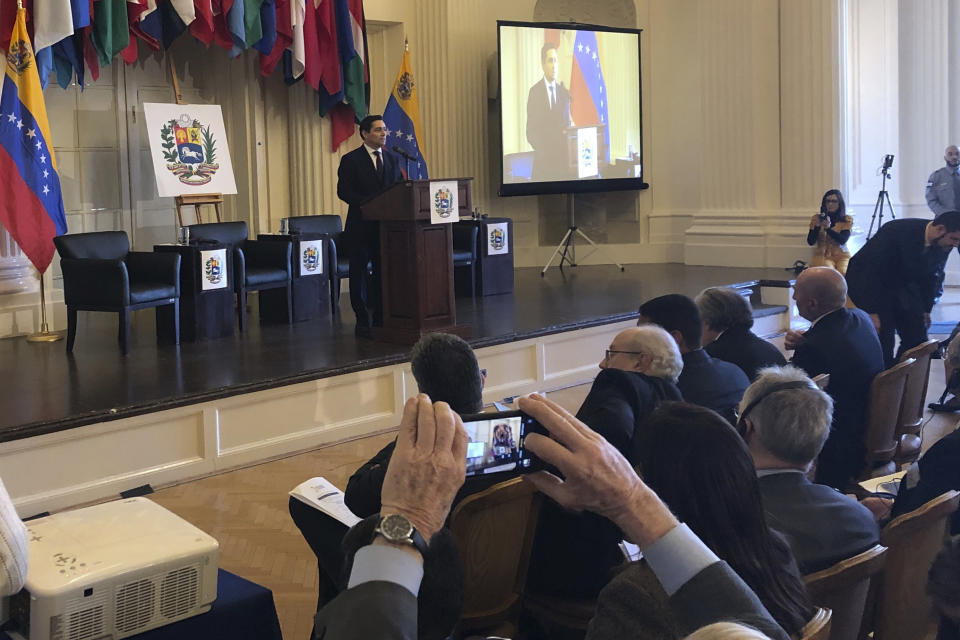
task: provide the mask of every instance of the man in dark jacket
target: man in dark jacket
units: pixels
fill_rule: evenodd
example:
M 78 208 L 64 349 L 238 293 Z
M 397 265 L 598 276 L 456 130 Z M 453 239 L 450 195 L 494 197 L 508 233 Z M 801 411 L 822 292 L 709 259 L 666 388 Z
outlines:
M 950 211 L 938 215 L 934 220 L 918 219 L 901 219 L 888 222 L 851 258 L 846 274 L 850 298 L 857 307 L 868 313 L 878 332 L 883 351 L 885 367 L 890 368 L 896 361 L 894 354 L 894 335 L 899 334 L 900 342 L 897 357 L 905 351 L 926 341 L 932 307 L 941 294 L 944 277 L 944 267 L 951 250 L 960 244 L 960 212 Z
M 688 297 L 677 294 L 670 294 L 647 301 L 639 309 L 640 317 L 637 325 L 656 324 L 665 329 L 675 340 L 683 359 L 683 370 L 676 383 L 685 401 L 714 410 L 733 424 L 735 420 L 735 411 L 749 382 L 747 376 L 738 366 L 710 356 L 702 347 L 702 322 L 700 313 L 694 301 Z
M 670 335 L 660 328 L 652 325 L 624 330 L 616 336 L 599 364 L 600 371 L 576 416 L 602 436 L 628 459 L 633 458 L 634 447 L 642 445 L 642 425 L 647 416 L 663 401 L 680 401 L 682 397 L 674 382 L 683 367 L 679 350 Z M 570 512 L 550 500 L 541 507 L 528 573 L 528 589 L 534 593 L 576 598 L 594 598 L 609 580 L 612 568 L 622 560 L 618 545 L 624 535 L 608 520 L 596 514 Z
M 811 327 L 804 333 L 789 330 L 785 341 L 786 347 L 795 351 L 792 363 L 813 377 L 825 372 L 831 376 L 826 391 L 834 401 L 832 430 L 819 458 L 816 477 L 818 483 L 844 490 L 853 482 L 863 468 L 865 453 L 864 437 L 870 388 L 873 378 L 884 369 L 882 349 L 870 319 L 862 310 L 845 308 L 846 284 L 841 274 L 830 267 L 813 267 L 802 272 L 796 281 L 793 297 L 801 316 L 811 322 Z
M 871 512 L 855 500 L 825 485 L 810 483 L 806 473 L 826 442 L 832 418 L 833 400 L 799 369 L 789 367 L 764 369 L 747 390 L 741 403 L 739 428 L 756 466 L 760 489 L 769 525 L 787 538 L 802 573 L 807 574 L 823 569 L 866 550 L 879 542 L 879 529 Z
M 411 353 L 411 368 L 420 392 L 426 394 L 435 402 L 447 402 L 453 410 L 464 415 L 479 412 L 482 407 L 482 394 L 483 380 L 476 357 L 468 343 L 456 336 L 439 333 L 425 335 L 414 347 Z M 318 609 L 341 592 L 344 556 L 341 550 L 341 540 L 348 529 L 345 525 L 295 498 L 288 500 L 291 516 L 318 559 L 319 579 Z M 381 493 L 387 468 L 396 445 L 395 439 L 356 471 L 349 480 L 345 495 L 345 503 L 356 516 L 366 518 L 381 511 Z M 454 504 L 467 495 L 483 490 L 497 481 L 483 476 L 469 477 L 458 492 Z
M 360 122 L 359 129 L 364 144 L 342 157 L 338 170 L 337 196 L 349 205 L 345 231 L 349 245 L 350 265 L 350 290 L 351 304 L 356 315 L 358 336 L 369 337 L 370 327 L 381 322 L 379 225 L 375 222 L 365 222 L 362 217 L 361 207 L 362 203 L 403 179 L 398 158 L 385 147 L 387 129 L 381 115 L 369 115 Z M 368 271 L 367 264 L 372 264 L 372 271 Z
M 786 364 L 786 360 L 779 350 L 772 344 L 755 335 L 751 330 L 754 322 L 751 303 L 735 289 L 724 287 L 712 287 L 703 291 L 695 300 L 703 319 L 703 336 L 704 348 L 710 356 L 735 364 L 741 368 L 750 380 L 754 380 L 760 369 L 772 366 L 781 366 Z

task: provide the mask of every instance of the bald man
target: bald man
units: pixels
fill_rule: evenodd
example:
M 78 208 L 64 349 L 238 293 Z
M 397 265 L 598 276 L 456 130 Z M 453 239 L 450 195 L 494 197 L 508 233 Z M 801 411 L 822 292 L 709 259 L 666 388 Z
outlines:
M 834 400 L 834 411 L 831 433 L 818 459 L 816 482 L 844 490 L 852 484 L 862 471 L 865 453 L 864 434 L 870 386 L 874 377 L 884 369 L 883 355 L 877 333 L 869 316 L 861 310 L 845 308 L 847 288 L 843 275 L 830 267 L 813 267 L 802 272 L 797 278 L 793 296 L 800 315 L 812 323 L 805 333 L 789 331 L 786 338 L 786 348 L 795 352 L 791 363 L 801 368 L 811 377 L 824 373 L 831 374 L 826 391 Z
M 960 151 L 956 145 L 950 145 L 945 150 L 944 156 L 945 166 L 933 172 L 930 176 L 926 185 L 926 200 L 931 211 L 936 215 L 949 211 L 954 211 L 960 209 L 960 161 Z
M 611 342 L 599 364 L 600 370 L 576 417 L 602 436 L 632 462 L 642 422 L 662 401 L 681 401 L 682 396 L 675 383 L 683 366 L 679 350 L 673 338 L 660 327 L 650 325 L 621 331 Z M 623 561 L 618 545 L 623 536 L 619 529 L 605 518 L 591 513 L 573 513 L 548 500 L 541 509 L 528 572 L 528 589 L 533 593 L 574 598 L 595 598 L 612 575 L 612 569 Z

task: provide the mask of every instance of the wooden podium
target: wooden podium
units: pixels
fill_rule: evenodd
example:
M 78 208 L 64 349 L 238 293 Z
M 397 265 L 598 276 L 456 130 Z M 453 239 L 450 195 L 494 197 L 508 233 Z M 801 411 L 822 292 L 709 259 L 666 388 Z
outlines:
M 453 273 L 452 228 L 451 223 L 431 224 L 430 180 L 399 182 L 361 205 L 363 220 L 380 222 L 381 282 L 383 327 L 372 327 L 373 338 L 389 342 L 412 345 L 424 335 L 431 332 L 443 332 L 469 337 L 470 326 L 457 325 Z M 468 217 L 472 209 L 470 185 L 472 178 L 446 179 L 457 182 L 459 216 Z

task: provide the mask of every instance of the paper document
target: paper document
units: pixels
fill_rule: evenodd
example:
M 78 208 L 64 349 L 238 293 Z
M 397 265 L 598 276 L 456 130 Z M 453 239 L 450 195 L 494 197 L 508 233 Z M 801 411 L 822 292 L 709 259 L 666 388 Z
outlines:
M 350 528 L 362 520 L 351 512 L 344 502 L 344 493 L 323 477 L 316 477 L 305 481 L 289 492 L 291 496 L 323 512 Z
M 887 493 L 895 496 L 898 492 L 900 481 L 906 470 L 887 475 L 866 480 L 859 483 L 862 488 L 873 493 Z

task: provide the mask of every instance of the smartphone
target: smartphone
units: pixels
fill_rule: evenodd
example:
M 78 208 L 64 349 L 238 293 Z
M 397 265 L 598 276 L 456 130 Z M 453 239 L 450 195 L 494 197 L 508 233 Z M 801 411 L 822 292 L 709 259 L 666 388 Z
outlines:
M 532 417 L 520 411 L 505 411 L 461 416 L 469 438 L 466 457 L 466 476 L 473 476 L 504 473 L 509 474 L 527 473 L 543 469 L 545 464 L 525 448 L 524 444 L 526 436 L 531 433 L 549 435 L 545 428 Z

